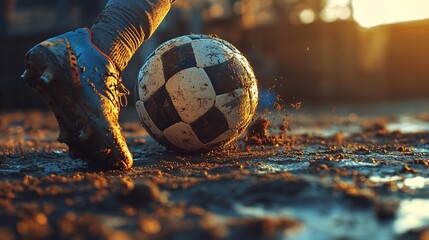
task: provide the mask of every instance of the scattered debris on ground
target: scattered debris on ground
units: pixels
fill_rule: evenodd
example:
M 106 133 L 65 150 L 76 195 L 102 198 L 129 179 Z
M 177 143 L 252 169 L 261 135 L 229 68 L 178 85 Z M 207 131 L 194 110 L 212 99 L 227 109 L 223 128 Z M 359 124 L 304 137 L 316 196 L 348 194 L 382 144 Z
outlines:
M 58 128 L 52 113 L 34 112 L 1 113 L 0 121 L 0 239 L 86 238 L 95 239 L 313 239 L 426 239 L 429 231 L 429 131 L 415 132 L 389 131 L 389 124 L 396 119 L 380 117 L 369 120 L 357 118 L 339 123 L 333 120 L 301 116 L 290 121 L 281 116 L 257 118 L 244 137 L 227 149 L 196 156 L 182 156 L 166 150 L 153 141 L 135 121 L 123 123 L 124 134 L 136 160 L 133 170 L 103 172 L 89 167 L 79 160 L 72 160 L 68 155 L 66 146 L 57 142 Z

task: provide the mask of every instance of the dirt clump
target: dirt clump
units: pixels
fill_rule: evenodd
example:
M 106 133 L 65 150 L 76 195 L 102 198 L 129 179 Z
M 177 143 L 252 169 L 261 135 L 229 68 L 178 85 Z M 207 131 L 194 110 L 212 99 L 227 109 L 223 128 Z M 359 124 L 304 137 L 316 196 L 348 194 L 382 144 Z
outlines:
M 247 132 L 247 136 L 244 139 L 245 144 L 248 145 L 276 145 L 280 144 L 283 140 L 283 134 L 279 135 L 277 134 L 270 135 L 268 130 L 271 125 L 271 123 L 269 119 L 264 117 L 260 117 L 254 121 L 248 128 Z M 287 129 L 287 126 L 282 128 L 282 133 L 284 133 L 285 129 Z M 287 124 L 286 120 L 283 124 Z
M 132 182 L 126 184 L 126 190 L 125 190 L 117 195 L 118 200 L 128 204 L 137 206 L 142 205 L 147 205 L 153 203 L 164 203 L 168 201 L 167 197 L 159 188 L 156 184 L 151 181 L 147 180 L 141 183 L 136 185 Z

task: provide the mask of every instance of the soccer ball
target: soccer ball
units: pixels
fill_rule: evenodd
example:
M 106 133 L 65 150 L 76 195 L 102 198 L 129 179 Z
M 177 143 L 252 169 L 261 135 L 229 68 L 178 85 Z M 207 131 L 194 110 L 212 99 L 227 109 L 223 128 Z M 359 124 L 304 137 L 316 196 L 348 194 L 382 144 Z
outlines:
M 236 48 L 226 41 L 206 35 L 186 35 L 168 41 L 158 47 L 146 60 L 140 71 L 136 87 L 136 106 L 140 121 L 150 135 L 161 144 L 170 149 L 181 152 L 192 153 L 205 152 L 225 146 L 235 140 L 241 135 L 252 120 L 255 113 L 258 101 L 257 81 L 250 65 L 246 59 Z

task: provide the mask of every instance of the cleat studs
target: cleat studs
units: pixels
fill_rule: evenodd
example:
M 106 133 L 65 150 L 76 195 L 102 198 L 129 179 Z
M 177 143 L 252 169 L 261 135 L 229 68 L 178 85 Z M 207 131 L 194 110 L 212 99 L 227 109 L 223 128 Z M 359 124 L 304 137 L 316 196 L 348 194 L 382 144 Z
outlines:
M 53 75 L 51 71 L 48 68 L 40 77 L 41 80 L 47 84 L 51 83 L 53 79 Z
M 23 74 L 20 76 L 21 80 L 23 80 L 25 83 L 27 81 L 29 73 L 28 74 L 28 70 L 25 70 Z

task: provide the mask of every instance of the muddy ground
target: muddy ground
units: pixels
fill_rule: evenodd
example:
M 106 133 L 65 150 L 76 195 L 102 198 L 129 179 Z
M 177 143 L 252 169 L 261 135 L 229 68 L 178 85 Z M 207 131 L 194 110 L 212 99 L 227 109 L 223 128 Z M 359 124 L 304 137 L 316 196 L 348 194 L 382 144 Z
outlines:
M 0 116 L 0 239 L 258 239 L 429 239 L 429 113 L 386 114 L 376 111 L 370 116 L 331 111 L 327 115 L 296 111 L 289 112 L 284 125 L 285 112 L 261 112 L 259 116 L 268 116 L 271 123 L 267 131 L 269 141 L 261 141 L 262 145 L 246 145 L 245 140 L 249 143 L 249 138 L 242 138 L 230 148 L 198 156 L 183 156 L 167 151 L 151 139 L 137 122 L 136 114 L 130 113 L 122 118 L 124 133 L 135 158 L 135 167 L 130 171 L 115 171 L 101 172 L 80 161 L 69 158 L 66 146 L 57 142 L 58 127 L 52 113 L 33 111 L 29 112 L 2 112 Z

